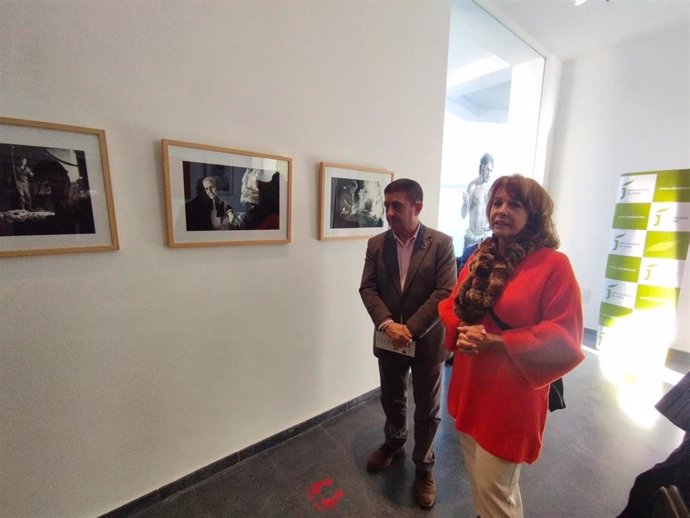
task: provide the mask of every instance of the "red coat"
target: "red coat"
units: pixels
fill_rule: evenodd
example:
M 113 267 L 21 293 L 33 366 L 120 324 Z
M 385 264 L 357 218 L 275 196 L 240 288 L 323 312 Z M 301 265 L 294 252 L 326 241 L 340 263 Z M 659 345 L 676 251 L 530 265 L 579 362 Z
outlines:
M 584 359 L 581 347 L 583 324 L 580 290 L 567 257 L 554 249 L 542 248 L 532 253 L 517 265 L 503 292 L 494 307 L 495 314 L 512 328 L 503 332 L 487 313 L 482 322 L 487 332 L 503 335 L 506 351 L 484 351 L 474 357 L 456 353 L 448 393 L 448 410 L 456 420 L 456 428 L 473 437 L 482 448 L 498 457 L 515 463 L 535 461 L 539 456 L 548 407 L 548 385 L 571 370 Z M 454 349 L 460 320 L 452 309 L 459 286 L 469 273 L 468 265 L 461 272 L 452 295 L 439 303 L 439 315 L 446 328 L 446 349 Z

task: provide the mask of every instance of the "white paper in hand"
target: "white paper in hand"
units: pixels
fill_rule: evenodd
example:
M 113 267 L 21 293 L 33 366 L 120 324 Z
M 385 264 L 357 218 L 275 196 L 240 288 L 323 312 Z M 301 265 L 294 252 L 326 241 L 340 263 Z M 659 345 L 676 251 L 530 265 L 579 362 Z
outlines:
M 411 357 L 415 357 L 416 344 L 413 340 L 408 344 L 400 348 L 394 347 L 389 338 L 383 331 L 375 330 L 374 343 L 376 347 Z

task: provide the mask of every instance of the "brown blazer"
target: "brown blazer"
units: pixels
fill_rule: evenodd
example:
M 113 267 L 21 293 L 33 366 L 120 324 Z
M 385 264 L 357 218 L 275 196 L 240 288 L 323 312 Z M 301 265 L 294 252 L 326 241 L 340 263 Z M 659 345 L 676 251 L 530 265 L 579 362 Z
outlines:
M 437 364 L 447 359 L 443 346 L 444 328 L 439 322 L 437 309 L 439 302 L 449 296 L 456 281 L 456 261 L 451 237 L 433 229 L 421 225 L 414 245 L 405 287 L 401 290 L 395 239 L 391 230 L 372 237 L 368 242 L 360 289 L 361 298 L 376 328 L 385 320 L 389 318 L 399 323 L 405 323 L 416 341 L 416 360 Z M 397 353 L 374 348 L 374 355 L 380 358 L 399 357 Z

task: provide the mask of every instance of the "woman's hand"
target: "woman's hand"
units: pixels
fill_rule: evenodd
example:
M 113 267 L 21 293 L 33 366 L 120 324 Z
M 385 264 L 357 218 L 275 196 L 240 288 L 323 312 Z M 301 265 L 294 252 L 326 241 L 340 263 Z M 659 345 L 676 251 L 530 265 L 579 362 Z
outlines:
M 499 335 L 487 333 L 483 325 L 477 324 L 478 325 L 460 326 L 457 328 L 458 334 L 456 341 L 456 346 L 460 352 L 469 356 L 474 356 L 485 350 L 493 349 L 496 350 L 504 350 L 504 343 L 502 337 Z

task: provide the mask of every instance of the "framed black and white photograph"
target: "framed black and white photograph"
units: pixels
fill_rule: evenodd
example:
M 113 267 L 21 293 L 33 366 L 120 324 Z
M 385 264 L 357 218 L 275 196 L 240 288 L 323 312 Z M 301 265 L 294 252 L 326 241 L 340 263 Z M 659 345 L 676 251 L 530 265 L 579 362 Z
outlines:
M 169 247 L 190 247 L 290 243 L 291 158 L 257 152 L 163 139 L 162 144 L 168 242 Z
M 111 251 L 119 249 L 113 204 L 105 134 L 103 130 L 51 123 L 8 118 L 0 118 L 0 257 L 83 252 Z
M 370 237 L 385 230 L 384 189 L 393 179 L 393 172 L 387 170 L 322 162 L 320 175 L 319 224 L 319 240 L 344 239 L 358 239 Z

